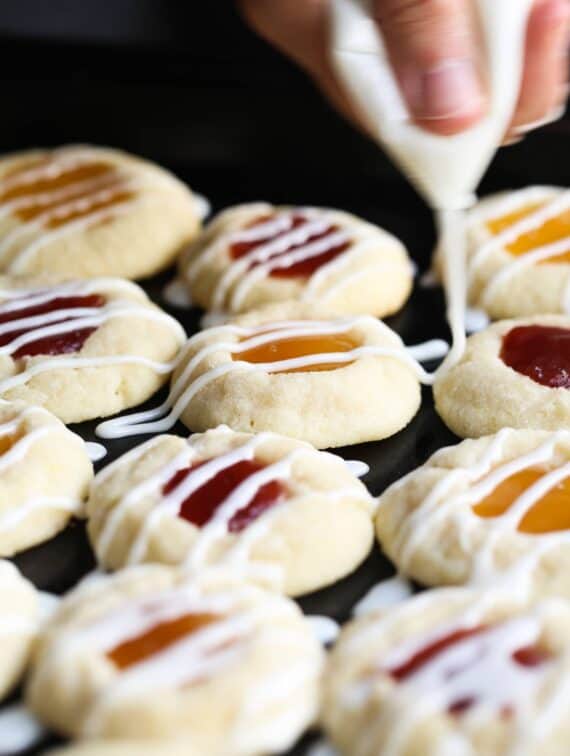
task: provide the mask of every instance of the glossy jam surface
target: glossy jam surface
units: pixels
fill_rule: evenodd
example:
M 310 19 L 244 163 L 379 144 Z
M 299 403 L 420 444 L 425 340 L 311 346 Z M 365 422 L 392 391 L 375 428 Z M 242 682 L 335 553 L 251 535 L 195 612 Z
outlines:
M 299 336 L 288 338 L 279 338 L 279 332 L 275 331 L 275 341 L 234 353 L 232 356 L 234 360 L 244 361 L 256 364 L 270 363 L 302 357 L 331 353 L 344 353 L 356 349 L 359 345 L 354 339 L 345 333 Z M 353 361 L 336 362 L 332 361 L 328 363 L 320 363 L 276 371 L 286 373 L 324 371 L 339 369 L 351 363 Z
M 289 253 L 325 239 L 340 229 L 336 226 L 331 224 L 319 233 L 310 234 L 301 242 L 293 243 L 271 256 L 269 260 L 276 265 L 269 273 L 274 277 L 307 277 L 311 275 L 322 266 L 331 261 L 344 252 L 350 247 L 350 241 L 335 243 L 320 254 L 315 255 L 289 265 L 279 265 L 279 258 Z M 286 234 L 296 229 L 301 229 L 310 222 L 302 213 L 292 213 L 289 228 L 253 241 L 238 241 L 230 246 L 230 254 L 233 259 L 238 259 L 266 244 L 274 242 Z M 278 215 L 266 215 L 258 219 L 248 226 L 248 229 L 255 228 L 276 219 Z M 261 263 L 253 262 L 251 268 L 256 267 Z
M 559 215 L 547 220 L 539 227 L 520 236 L 513 242 L 506 246 L 508 251 L 515 256 L 524 254 L 538 248 L 570 237 L 570 210 L 566 210 Z M 524 207 L 505 216 L 488 221 L 487 226 L 493 235 L 497 235 L 543 206 L 545 203 L 536 203 Z M 570 262 L 570 251 L 541 261 L 543 263 L 547 262 L 564 263 Z
M 500 356 L 504 363 L 518 372 L 530 378 L 537 383 L 552 388 L 570 388 L 570 330 L 551 326 L 533 325 L 514 327 L 503 338 Z
M 398 666 L 387 670 L 388 674 L 397 682 L 403 682 L 421 671 L 445 652 L 453 647 L 469 641 L 476 636 L 482 635 L 490 628 L 485 625 L 459 629 L 441 637 L 422 648 L 407 660 Z M 550 654 L 536 645 L 531 645 L 515 650 L 511 655 L 512 661 L 521 666 L 529 668 L 538 666 L 547 661 L 551 658 Z M 453 701 L 449 705 L 446 712 L 457 717 L 465 712 L 478 703 L 477 696 L 466 696 Z M 459 666 L 445 672 L 445 683 L 479 662 L 485 663 L 484 658 L 469 661 L 463 666 Z M 501 715 L 508 718 L 512 713 L 512 708 L 508 706 L 501 709 Z
M 199 527 L 206 524 L 236 488 L 254 474 L 264 469 L 266 465 L 254 460 L 241 460 L 220 471 L 186 498 L 180 507 L 179 516 Z M 266 511 L 286 499 L 286 488 L 278 479 L 262 485 L 248 503 L 234 514 L 228 523 L 228 532 L 239 533 Z M 163 494 L 167 495 L 173 491 L 194 471 L 201 467 L 203 462 L 180 470 L 163 486 Z
M 107 657 L 117 667 L 122 670 L 144 661 L 185 637 L 197 631 L 220 618 L 216 615 L 203 613 L 205 614 L 188 614 L 173 620 L 162 622 L 138 637 L 125 641 L 107 653 Z
M 105 303 L 105 298 L 97 293 L 92 295 L 68 297 L 56 297 L 40 304 L 26 306 L 16 309 L 8 308 L 8 304 L 12 306 L 19 300 L 13 300 L 8 303 L 0 304 L 0 325 L 57 311 L 61 311 L 61 318 L 54 322 L 46 325 L 68 322 L 74 318 L 66 317 L 65 310 L 80 308 L 101 308 Z M 89 336 L 95 331 L 97 327 L 90 327 L 60 333 L 30 341 L 20 347 L 12 353 L 14 359 L 42 354 L 49 355 L 55 355 L 71 353 L 79 351 Z M 32 332 L 41 326 L 37 325 L 33 327 L 17 328 L 0 334 L 0 346 L 5 346 L 10 344 L 21 335 Z
M 570 529 L 570 478 L 566 478 L 553 487 L 542 497 L 535 502 L 522 518 L 518 526 L 518 531 L 529 534 L 538 534 L 561 531 Z M 529 488 L 550 471 L 545 468 L 537 467 L 530 467 L 522 470 L 507 478 L 489 495 L 472 507 L 473 511 L 482 518 L 491 518 L 498 517 L 506 513 L 516 500 Z

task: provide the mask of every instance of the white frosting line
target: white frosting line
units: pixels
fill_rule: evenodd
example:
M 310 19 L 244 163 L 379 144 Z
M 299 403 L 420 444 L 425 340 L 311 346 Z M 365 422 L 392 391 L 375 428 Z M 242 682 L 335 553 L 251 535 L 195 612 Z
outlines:
M 12 756 L 17 753 L 25 751 L 37 745 L 47 736 L 47 732 L 43 726 L 23 704 L 15 704 L 4 708 L 0 712 L 0 754 Z
M 162 299 L 170 306 L 181 309 L 190 309 L 193 305 L 187 284 L 184 280 L 178 277 L 175 277 L 162 289 Z
M 307 615 L 306 619 L 318 640 L 324 645 L 328 645 L 334 642 L 337 638 L 340 632 L 340 626 L 335 620 L 327 616 L 319 615 Z
M 328 285 L 329 280 L 338 275 L 344 267 L 368 251 L 373 243 L 373 230 L 358 226 L 348 226 L 333 213 L 313 208 L 299 208 L 288 210 L 277 210 L 269 205 L 259 204 L 259 214 L 276 214 L 272 218 L 251 227 L 223 234 L 192 261 L 186 271 L 186 277 L 192 280 L 209 261 L 221 254 L 228 255 L 228 248 L 237 243 L 252 243 L 258 245 L 238 259 L 230 261 L 228 268 L 216 284 L 212 297 L 212 310 L 220 312 L 226 309 L 233 313 L 239 311 L 253 286 L 268 276 L 277 268 L 286 268 L 324 253 L 345 243 L 350 243 L 349 247 L 340 253 L 332 260 L 322 265 L 308 277 L 302 298 L 308 301 L 316 296 L 328 298 L 336 294 L 338 288 L 346 286 L 372 268 L 383 267 L 376 261 L 365 265 L 349 277 L 344 277 L 336 284 Z M 305 224 L 293 228 L 294 217 L 304 216 Z M 323 234 L 327 234 L 321 238 L 310 240 Z
M 365 476 L 370 470 L 370 466 L 366 463 L 360 460 L 345 460 L 345 463 L 350 472 L 356 477 L 360 478 Z
M 494 236 L 490 235 L 487 242 L 483 243 L 471 260 L 468 269 L 468 281 L 472 282 L 479 268 L 488 258 L 490 254 L 507 247 L 522 236 L 537 230 L 548 221 L 556 217 L 570 208 L 570 191 L 557 192 L 536 186 L 527 191 L 514 193 L 485 214 L 474 213 L 471 222 L 473 226 L 496 218 L 500 218 L 534 203 L 544 201 L 544 204 Z M 479 297 L 482 306 L 487 307 L 501 288 L 520 272 L 542 261 L 570 252 L 570 239 L 566 238 L 538 247 L 520 255 L 512 255 L 512 260 L 500 268 L 486 283 Z M 565 289 L 561 310 L 567 312 L 568 302 Z
M 105 446 L 99 443 L 93 442 L 85 442 L 86 450 L 91 461 L 94 462 L 100 461 L 102 459 L 107 455 L 108 451 Z
M 179 357 L 179 365 L 183 362 L 188 348 L 217 332 L 222 335 L 243 337 L 243 341 L 229 340 L 212 341 L 208 343 L 191 358 L 173 384 L 167 400 L 157 408 L 105 421 L 97 427 L 96 434 L 103 438 L 113 438 L 149 432 L 163 432 L 172 428 L 190 402 L 207 384 L 228 373 L 236 370 L 274 373 L 299 368 L 308 368 L 320 364 L 352 362 L 363 357 L 385 357 L 397 360 L 410 368 L 419 380 L 427 384 L 433 383 L 435 376 L 425 371 L 413 355 L 418 353 L 421 359 L 429 359 L 441 355 L 446 347 L 440 339 L 406 350 L 399 337 L 379 320 L 366 316 L 333 321 L 294 321 L 270 324 L 271 331 L 266 324 L 257 328 L 244 328 L 228 325 L 202 332 L 191 339 Z M 279 339 L 347 333 L 351 328 L 366 323 L 372 324 L 381 335 L 389 337 L 395 346 L 361 346 L 345 352 L 331 352 L 266 363 L 249 363 L 238 360 L 229 361 L 210 369 L 192 380 L 192 375 L 198 366 L 209 356 L 218 352 L 236 354 L 274 342 Z
M 389 608 L 396 605 L 409 598 L 413 595 L 413 587 L 403 576 L 397 575 L 373 586 L 354 606 L 351 613 L 355 617 L 359 617 L 376 610 Z

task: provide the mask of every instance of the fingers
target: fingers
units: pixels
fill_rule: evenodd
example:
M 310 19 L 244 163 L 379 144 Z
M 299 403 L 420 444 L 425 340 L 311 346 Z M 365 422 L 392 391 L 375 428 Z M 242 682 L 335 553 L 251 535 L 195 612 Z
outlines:
M 511 139 L 561 116 L 567 96 L 568 52 L 570 29 L 570 0 L 537 0 L 528 25 L 525 64 L 521 92 L 509 134 Z
M 479 74 L 478 46 L 475 38 L 468 0 L 374 0 L 375 15 L 382 32 L 392 64 L 411 113 L 417 123 L 430 131 L 445 135 L 462 131 L 478 120 L 485 113 L 486 101 Z

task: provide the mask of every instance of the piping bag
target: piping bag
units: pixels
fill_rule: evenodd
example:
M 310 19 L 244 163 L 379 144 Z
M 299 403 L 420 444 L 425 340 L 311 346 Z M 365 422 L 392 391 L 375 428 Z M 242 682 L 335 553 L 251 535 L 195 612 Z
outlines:
M 533 0 L 471 0 L 484 49 L 484 74 L 489 98 L 488 110 L 484 118 L 467 130 L 453 136 L 440 136 L 428 132 L 413 123 L 391 67 L 379 27 L 372 17 L 371 0 L 332 0 L 331 60 L 341 81 L 367 123 L 370 133 L 396 162 L 436 213 L 447 305 L 447 318 L 452 336 L 452 348 L 438 372 L 448 370 L 462 356 L 465 346 L 466 263 L 465 210 L 474 204 L 476 188 L 500 144 L 513 114 L 521 84 L 526 28 Z

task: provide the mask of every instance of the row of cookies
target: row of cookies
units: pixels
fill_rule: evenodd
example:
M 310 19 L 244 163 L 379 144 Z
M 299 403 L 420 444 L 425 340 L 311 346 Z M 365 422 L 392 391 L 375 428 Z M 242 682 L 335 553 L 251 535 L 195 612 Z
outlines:
M 242 580 L 242 553 L 229 561 L 231 572 L 221 567 L 188 572 L 160 566 L 132 566 L 114 576 L 92 577 L 65 599 L 42 637 L 34 662 L 27 693 L 32 709 L 58 732 L 104 739 L 92 752 L 104 754 L 112 747 L 106 740 L 176 738 L 201 753 L 256 753 L 287 747 L 314 718 L 319 707 L 318 682 L 324 669 L 321 722 L 344 754 L 432 754 L 565 753 L 567 738 L 567 680 L 570 661 L 568 592 L 566 575 L 567 525 L 561 519 L 559 481 L 568 479 L 569 435 L 509 431 L 492 438 L 466 442 L 439 452 L 424 466 L 380 496 L 376 525 L 382 544 L 400 569 L 427 584 L 466 583 L 466 588 L 430 590 L 399 606 L 364 615 L 345 627 L 325 668 L 323 656 L 300 614 L 290 602 Z M 95 508 L 113 491 L 124 518 L 125 491 L 144 487 L 149 478 L 127 485 L 136 470 L 131 456 L 102 478 Z M 224 465 L 233 460 L 224 453 L 230 439 L 242 450 L 253 442 L 222 429 L 198 440 L 200 455 L 216 453 Z M 243 629 L 233 611 L 248 594 L 267 633 L 248 637 L 247 652 L 241 646 Z M 231 519 L 244 511 L 245 500 L 234 497 L 233 507 L 216 520 L 229 532 Z M 186 461 L 173 456 L 161 479 L 163 496 L 169 496 L 168 475 Z M 259 667 L 256 660 L 264 636 L 274 665 Z M 283 653 L 275 654 L 275 634 L 286 623 Z M 222 690 L 224 705 L 206 713 L 207 701 Z M 228 543 L 215 527 L 207 543 L 217 540 L 228 559 Z M 176 476 L 178 486 L 193 475 Z M 263 490 L 268 480 L 257 479 L 258 490 Z M 296 638 L 289 656 L 290 631 Z M 346 532 L 356 520 L 343 520 Z M 257 516 L 269 522 L 267 509 Z M 226 737 L 223 748 L 214 735 Z M 266 538 L 262 528 L 255 538 Z
M 448 425 L 461 436 L 484 436 L 438 451 L 424 465 L 390 487 L 379 499 L 376 527 L 380 544 L 399 572 L 433 588 L 389 611 L 379 610 L 349 624 L 336 644 L 325 681 L 324 724 L 330 737 L 343 753 L 374 754 L 564 754 L 568 748 L 569 610 L 568 560 L 570 452 L 566 403 L 569 318 L 555 315 L 537 315 L 499 323 L 471 338 L 460 362 L 434 383 L 436 406 Z M 471 302 L 484 306 L 492 317 L 566 311 L 559 294 L 567 284 L 568 215 L 566 193 L 541 188 L 483 202 L 473 214 L 471 230 L 479 246 L 471 247 Z M 521 256 L 518 264 L 508 256 Z
M 376 525 L 378 540 L 400 574 L 431 588 L 395 608 L 375 611 L 350 623 L 340 634 L 325 678 L 323 715 L 326 732 L 343 754 L 435 755 L 562 754 L 568 752 L 568 719 L 570 587 L 567 578 L 570 488 L 570 455 L 567 401 L 570 322 L 564 292 L 568 285 L 570 237 L 567 191 L 539 187 L 483 201 L 469 216 L 470 252 L 468 276 L 470 302 L 485 309 L 490 318 L 512 316 L 471 337 L 458 364 L 436 378 L 434 392 L 438 412 L 457 435 L 478 437 L 436 452 L 425 464 L 388 488 L 379 498 Z

